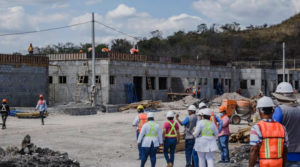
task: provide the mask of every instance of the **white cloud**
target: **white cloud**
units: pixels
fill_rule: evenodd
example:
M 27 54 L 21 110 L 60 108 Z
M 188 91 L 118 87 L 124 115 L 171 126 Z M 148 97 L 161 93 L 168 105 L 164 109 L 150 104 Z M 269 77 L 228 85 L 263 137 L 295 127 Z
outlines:
M 88 0 L 87 2 L 86 0 L 86 5 L 91 5 L 96 4 L 102 2 L 102 0 Z
M 300 0 L 237 0 L 199 0 L 193 3 L 193 7 L 206 17 L 208 23 L 218 23 L 222 24 L 226 23 L 237 22 L 241 23 L 243 25 L 250 25 L 248 24 L 260 25 L 265 23 L 272 24 L 276 24 L 289 17 L 299 11 L 300 7 Z
M 107 17 L 113 19 L 120 19 L 125 17 L 134 16 L 136 13 L 136 9 L 132 7 L 129 7 L 123 4 L 120 4 L 116 9 L 112 10 L 107 13 Z

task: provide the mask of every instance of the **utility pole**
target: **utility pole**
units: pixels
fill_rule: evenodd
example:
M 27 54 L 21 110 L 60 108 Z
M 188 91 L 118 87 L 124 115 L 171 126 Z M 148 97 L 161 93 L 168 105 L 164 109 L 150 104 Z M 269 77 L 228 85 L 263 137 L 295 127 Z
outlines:
M 283 78 L 283 82 L 285 82 L 285 43 L 284 41 L 282 46 L 283 48 L 283 61 L 282 68 Z
M 94 22 L 95 24 L 94 16 L 94 12 L 92 12 L 92 30 L 91 28 L 92 34 L 92 83 L 91 87 L 92 91 L 90 92 L 92 92 L 91 97 L 92 95 L 92 106 L 95 106 L 95 99 L 96 101 L 95 96 L 96 92 L 95 79 L 95 31 Z

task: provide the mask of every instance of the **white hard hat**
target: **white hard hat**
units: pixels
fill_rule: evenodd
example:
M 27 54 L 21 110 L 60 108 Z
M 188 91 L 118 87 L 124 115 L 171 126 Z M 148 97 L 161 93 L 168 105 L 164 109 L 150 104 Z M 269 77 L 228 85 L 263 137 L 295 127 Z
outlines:
M 211 114 L 211 112 L 209 108 L 206 108 L 204 109 L 199 110 L 202 112 L 203 116 L 204 115 L 210 116 Z
M 194 105 L 190 105 L 188 108 L 188 111 L 196 111 L 196 107 Z
M 206 104 L 203 102 L 199 103 L 199 107 L 198 105 L 199 109 L 203 107 L 206 107 Z
M 269 97 L 265 96 L 263 97 L 258 100 L 256 108 L 261 108 L 270 107 L 274 107 L 275 106 L 272 99 Z
M 154 113 L 153 112 L 149 112 L 147 115 L 147 118 L 154 118 Z
M 291 84 L 287 82 L 281 82 L 277 87 L 275 92 L 278 93 L 293 93 L 294 92 L 293 88 Z
M 167 118 L 173 118 L 175 114 L 174 113 L 173 111 L 168 111 L 167 114 Z
M 196 115 L 201 116 L 199 115 L 203 115 L 202 110 L 198 110 L 196 114 Z

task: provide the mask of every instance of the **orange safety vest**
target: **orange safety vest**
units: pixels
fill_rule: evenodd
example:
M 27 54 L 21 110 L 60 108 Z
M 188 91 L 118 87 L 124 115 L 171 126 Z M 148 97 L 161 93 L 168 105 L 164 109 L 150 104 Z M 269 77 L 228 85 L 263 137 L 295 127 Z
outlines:
M 217 128 L 218 126 L 213 112 L 211 112 L 210 122 L 211 121 L 212 123 L 213 121 L 216 126 Z
M 138 115 L 139 120 L 138 131 L 140 132 L 142 128 L 142 127 L 147 121 L 147 114 L 143 113 L 142 113 Z
M 260 146 L 259 155 L 259 166 L 262 167 L 278 167 L 283 165 L 283 151 L 285 136 L 285 132 L 283 127 L 280 123 L 276 122 L 270 122 L 260 121 L 260 122 L 256 124 L 258 125 L 261 131 L 262 135 L 262 142 Z

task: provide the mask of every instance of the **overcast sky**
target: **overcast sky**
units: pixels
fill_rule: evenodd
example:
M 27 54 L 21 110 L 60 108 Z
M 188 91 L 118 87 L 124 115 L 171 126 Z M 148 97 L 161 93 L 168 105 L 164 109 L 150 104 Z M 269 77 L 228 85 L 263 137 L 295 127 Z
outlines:
M 0 0 L 0 34 L 37 30 L 74 24 L 89 21 L 91 20 L 91 12 L 95 12 L 95 19 L 98 21 L 113 27 L 134 36 L 143 37 L 150 37 L 150 32 L 156 30 L 160 30 L 165 37 L 177 31 L 182 30 L 187 31 L 192 30 L 196 30 L 196 26 L 202 23 L 210 24 L 215 23 L 220 24 L 237 22 L 244 26 L 248 25 L 277 24 L 300 11 L 300 0 Z M 61 42 L 72 42 L 76 44 L 90 42 L 91 38 L 90 32 L 91 28 L 90 24 L 83 25 L 66 29 L 32 34 L 13 36 L 0 36 L 0 53 L 25 52 L 31 42 L 36 46 L 44 46 Z M 105 28 L 103 26 L 96 24 L 96 43 L 110 43 L 111 40 L 117 38 L 130 38 Z

